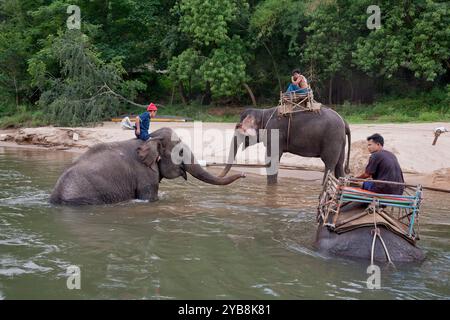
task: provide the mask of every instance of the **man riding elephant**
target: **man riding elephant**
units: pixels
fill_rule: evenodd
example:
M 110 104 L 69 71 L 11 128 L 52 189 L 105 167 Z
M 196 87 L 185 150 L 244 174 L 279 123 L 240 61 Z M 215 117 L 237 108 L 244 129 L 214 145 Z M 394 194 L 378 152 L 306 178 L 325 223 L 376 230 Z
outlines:
M 268 109 L 248 109 L 241 113 L 240 121 L 235 128 L 235 133 L 231 145 L 227 164 L 220 176 L 225 176 L 233 165 L 239 145 L 243 144 L 245 148 L 253 144 L 263 142 L 266 148 L 266 163 L 271 162 L 271 168 L 274 163 L 278 164 L 283 153 L 287 152 L 305 157 L 316 157 L 321 159 L 325 165 L 324 179 L 329 170 L 333 172 L 336 177 L 342 177 L 348 168 L 350 153 L 351 135 L 349 126 L 339 114 L 331 109 L 323 107 L 320 113 L 310 112 L 297 112 L 285 117 L 277 114 L 278 107 Z M 275 184 L 277 180 L 277 170 L 267 172 L 267 184 Z M 346 136 L 348 141 L 348 150 L 345 169 L 344 171 Z
M 368 144 L 368 149 L 371 154 L 369 161 L 364 173 L 363 173 L 356 178 L 364 179 L 371 178 L 374 180 L 379 180 L 404 183 L 403 173 L 396 157 L 392 152 L 384 149 L 384 139 L 381 135 L 376 133 L 367 138 Z M 363 182 L 363 189 L 382 194 L 396 194 L 401 195 L 404 190 L 404 185 L 396 185 L 369 181 Z
M 225 178 L 219 178 L 210 174 L 199 165 L 188 147 L 184 145 L 172 129 L 168 128 L 162 128 L 152 133 L 147 141 L 135 139 L 119 142 L 98 144 L 92 147 L 69 166 L 59 178 L 50 198 L 50 203 L 57 204 L 74 205 L 115 203 L 132 199 L 139 199 L 153 201 L 158 200 L 158 190 L 160 181 L 164 178 L 173 179 L 182 176 L 186 181 L 187 177 L 186 172 L 204 182 L 217 185 L 224 185 L 229 184 L 246 176 L 242 173 Z
M 141 140 L 146 141 L 150 136 L 149 132 L 151 119 L 155 117 L 158 109 L 157 108 L 155 104 L 152 103 L 151 102 L 147 108 L 147 111 L 136 117 L 135 132 L 136 137 Z

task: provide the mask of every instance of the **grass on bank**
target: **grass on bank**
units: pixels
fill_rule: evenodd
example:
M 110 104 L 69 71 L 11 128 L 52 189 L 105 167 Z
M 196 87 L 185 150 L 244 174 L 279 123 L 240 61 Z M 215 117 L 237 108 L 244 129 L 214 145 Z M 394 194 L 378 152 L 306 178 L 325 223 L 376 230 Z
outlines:
M 229 122 L 234 123 L 239 120 L 239 115 L 244 109 L 244 107 L 223 107 L 211 105 L 210 106 L 206 106 L 198 104 L 191 104 L 189 105 L 166 105 L 159 107 L 157 115 L 162 117 L 165 116 L 176 116 L 183 117 L 189 120 L 207 122 Z M 135 108 L 129 111 L 132 114 L 138 114 L 143 112 L 143 109 Z
M 0 115 L 0 129 L 7 129 L 25 127 L 37 127 L 49 125 L 49 122 L 46 120 L 42 111 L 29 112 L 22 108 L 22 110 L 15 113 L 11 115 Z
M 434 90 L 428 93 L 420 95 L 416 94 L 410 97 L 386 97 L 381 99 L 375 103 L 370 105 L 356 105 L 348 103 L 334 107 L 349 123 L 394 123 L 417 122 L 445 122 L 450 121 L 450 94 L 443 90 Z M 158 116 L 178 116 L 186 118 L 193 121 L 214 122 L 229 122 L 234 123 L 239 120 L 239 114 L 246 108 L 242 107 L 205 106 L 198 104 L 193 104 L 189 105 L 166 105 L 159 107 Z M 0 112 L 0 128 L 34 127 L 48 125 L 45 115 L 42 111 L 31 111 L 36 108 L 25 106 L 19 106 L 19 108 L 9 109 L 15 111 L 4 112 Z M 104 120 L 109 121 L 113 116 L 130 115 L 136 115 L 143 112 L 143 108 L 136 107 L 128 108 L 125 105 L 123 111 L 116 115 L 112 115 Z
M 450 121 L 450 89 L 436 89 L 426 93 L 412 94 L 408 97 L 383 97 L 373 104 L 363 104 L 357 105 L 346 102 L 342 105 L 332 107 L 343 116 L 349 123 L 394 123 L 417 122 L 443 122 Z M 244 107 L 234 107 L 204 106 L 196 104 L 186 106 L 182 105 L 165 106 L 159 109 L 158 115 L 164 115 L 181 116 L 195 121 L 214 122 L 237 122 L 241 111 L 245 109 Z M 142 112 L 142 109 L 133 109 L 134 114 Z M 260 106 L 260 108 L 268 108 L 273 106 Z
M 430 108 L 421 101 L 405 98 L 401 99 L 388 101 L 381 101 L 369 106 L 365 105 L 358 105 L 344 104 L 335 108 L 349 123 L 395 123 L 418 122 L 445 122 L 450 121 L 450 116 L 449 105 L 439 108 Z

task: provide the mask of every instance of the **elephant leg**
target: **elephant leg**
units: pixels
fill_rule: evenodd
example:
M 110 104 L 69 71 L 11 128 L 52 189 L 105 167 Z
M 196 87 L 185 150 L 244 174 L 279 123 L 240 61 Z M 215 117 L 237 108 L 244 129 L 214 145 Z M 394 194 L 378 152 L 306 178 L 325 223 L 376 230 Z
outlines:
M 336 145 L 331 145 L 321 153 L 321 160 L 324 162 L 325 166 L 325 170 L 322 185 L 325 181 L 326 177 L 328 171 L 330 171 L 334 174 L 336 174 L 336 168 L 338 164 L 339 160 L 341 156 L 341 147 L 336 147 Z
M 269 185 L 273 185 L 277 184 L 278 173 L 279 167 L 279 163 L 282 155 L 281 151 L 278 158 L 278 163 L 276 163 L 273 167 L 271 163 L 271 167 L 266 169 L 267 177 L 267 184 Z M 267 161 L 270 161 L 270 157 L 269 159 L 266 157 L 266 163 L 268 163 Z M 277 173 L 273 173 L 274 170 Z
M 147 184 L 139 187 L 138 188 L 136 194 L 136 198 L 142 200 L 146 200 L 150 202 L 153 202 L 158 200 L 158 194 L 159 184 Z
M 271 175 L 267 175 L 267 184 L 269 185 L 273 185 L 277 184 L 277 180 L 278 174 L 275 174 Z
M 322 160 L 324 161 L 325 165 L 325 170 L 322 183 L 323 185 L 325 182 L 328 171 L 335 173 L 336 163 L 328 161 L 325 161 L 323 158 Z
M 334 172 L 336 178 L 342 177 L 345 176 L 344 168 L 345 154 L 345 147 L 343 147 L 337 164 L 336 165 Z

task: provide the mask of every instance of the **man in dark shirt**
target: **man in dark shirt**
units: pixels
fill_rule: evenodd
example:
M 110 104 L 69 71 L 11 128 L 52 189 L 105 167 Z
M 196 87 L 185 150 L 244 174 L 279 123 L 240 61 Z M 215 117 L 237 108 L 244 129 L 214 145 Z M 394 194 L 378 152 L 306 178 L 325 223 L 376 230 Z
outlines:
M 396 156 L 392 153 L 383 149 L 384 143 L 384 138 L 377 133 L 367 138 L 368 144 L 368 149 L 371 154 L 369 161 L 364 173 L 357 177 L 363 179 L 371 178 L 374 180 L 380 180 L 404 183 L 403 174 Z M 402 194 L 404 190 L 404 185 L 398 185 L 379 183 L 368 181 L 363 183 L 363 189 L 383 194 Z
M 155 117 L 157 111 L 157 107 L 152 103 L 151 102 L 147 108 L 147 111 L 136 117 L 135 133 L 136 137 L 144 141 L 148 140 L 150 136 L 149 132 L 150 126 L 150 119 Z

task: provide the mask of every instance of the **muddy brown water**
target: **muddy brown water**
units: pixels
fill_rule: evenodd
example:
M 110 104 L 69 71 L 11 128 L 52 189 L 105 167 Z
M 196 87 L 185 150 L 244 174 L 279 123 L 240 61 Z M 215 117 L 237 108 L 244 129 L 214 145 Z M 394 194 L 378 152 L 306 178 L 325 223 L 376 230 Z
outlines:
M 442 194 L 427 192 L 421 220 L 421 239 L 418 244 L 426 253 L 427 259 L 421 264 L 397 265 L 395 270 L 381 265 L 381 289 L 370 290 L 366 286 L 368 261 L 352 260 L 321 255 L 314 250 L 316 201 L 321 188 L 319 183 L 282 178 L 277 187 L 266 187 L 264 177 L 249 177 L 225 187 L 207 185 L 190 176 L 187 181 L 180 179 L 162 181 L 160 188 L 160 201 L 152 203 L 133 201 L 112 205 L 74 208 L 48 205 L 49 195 L 59 175 L 76 155 L 61 151 L 36 150 L 0 147 L 0 299 L 7 299 L 234 299 L 450 299 L 450 196 Z M 72 265 L 79 266 L 81 289 L 68 290 L 67 285 L 67 268 Z

